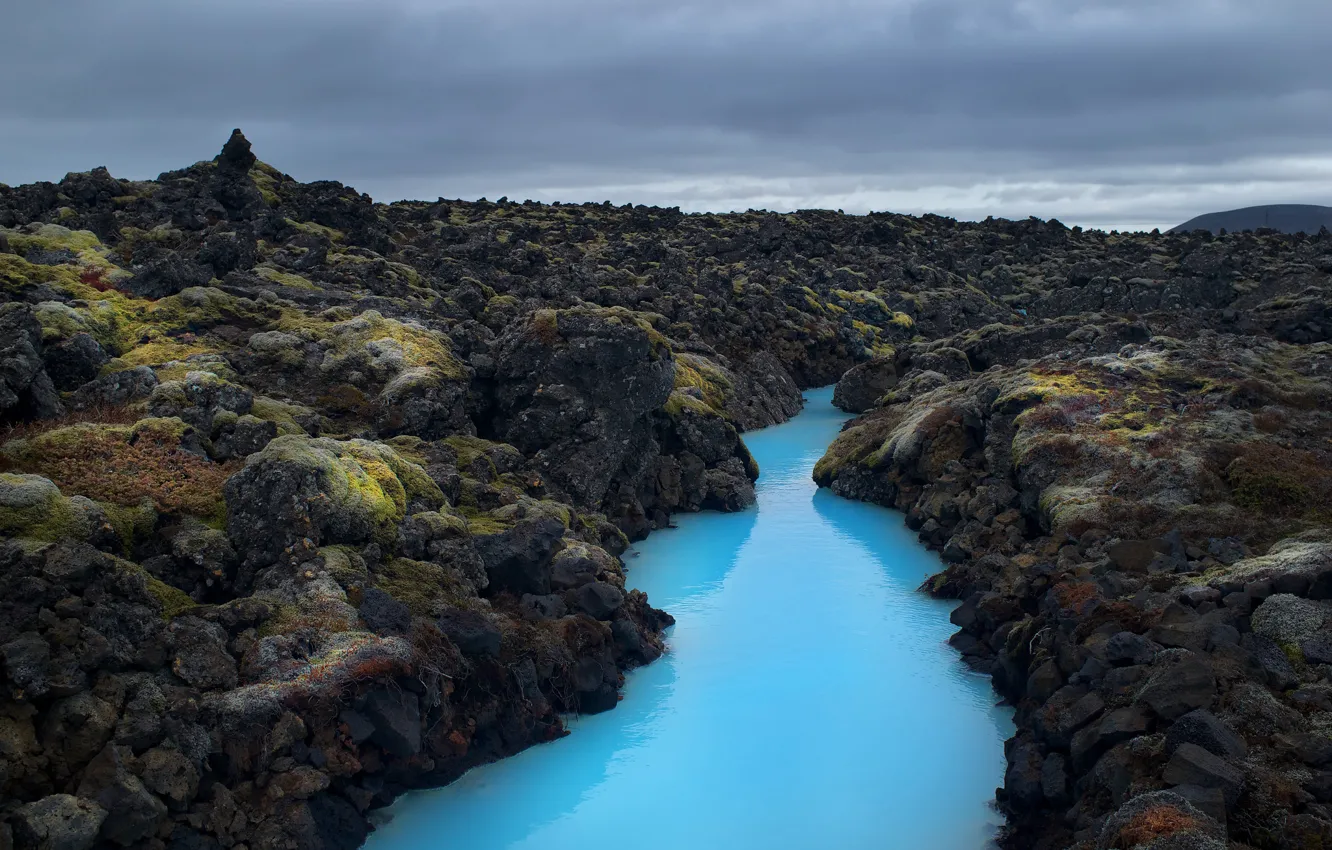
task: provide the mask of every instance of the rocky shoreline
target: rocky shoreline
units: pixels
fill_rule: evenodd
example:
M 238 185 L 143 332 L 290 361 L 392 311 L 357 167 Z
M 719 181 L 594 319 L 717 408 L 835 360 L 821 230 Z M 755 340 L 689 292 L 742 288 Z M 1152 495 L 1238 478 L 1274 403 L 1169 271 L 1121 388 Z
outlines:
M 1288 298 L 1244 310 L 1243 328 L 1208 312 L 1147 314 L 1130 323 L 1100 320 L 1046 342 L 1007 328 L 912 347 L 890 363 L 853 370 L 838 387 L 843 406 L 873 409 L 849 424 L 815 470 L 818 481 L 842 495 L 899 508 L 922 541 L 941 551 L 948 568 L 926 584 L 928 592 L 964 601 L 951 617 L 959 629 L 951 642 L 1016 710 L 1017 735 L 1006 743 L 1009 766 L 998 798 L 1009 823 L 1000 844 L 1010 848 L 1228 847 L 1313 848 L 1332 844 L 1332 540 L 1332 347 L 1326 342 L 1332 325 L 1309 322 L 1290 331 Z M 1323 294 L 1303 291 L 1304 310 Z
M 448 201 L 380 204 L 336 182 L 303 184 L 257 160 L 238 130 L 216 158 L 146 181 L 117 180 L 103 169 L 0 191 L 0 568 L 8 592 L 0 602 L 0 848 L 347 848 L 365 840 L 368 813 L 408 789 L 448 783 L 470 767 L 564 734 L 561 714 L 613 709 L 625 671 L 659 657 L 668 616 L 627 583 L 621 553 L 678 512 L 747 507 L 758 471 L 739 434 L 792 417 L 804 388 L 837 382 L 838 404 L 860 413 L 815 473 L 841 494 L 899 507 L 951 564 L 931 589 L 959 597 L 957 649 L 1019 708 L 1004 801 L 1011 846 L 1164 846 L 1169 834 L 1222 836 L 1256 847 L 1314 847 L 1329 823 L 1321 605 L 1327 597 L 1328 383 L 1332 238 L 1253 234 L 1107 235 L 1058 224 L 829 213 L 697 215 L 647 207 Z

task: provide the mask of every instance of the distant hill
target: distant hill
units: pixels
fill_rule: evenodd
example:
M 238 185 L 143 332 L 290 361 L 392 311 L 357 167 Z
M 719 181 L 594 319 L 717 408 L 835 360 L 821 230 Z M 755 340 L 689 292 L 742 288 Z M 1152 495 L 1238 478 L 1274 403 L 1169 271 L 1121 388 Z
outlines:
M 1204 229 L 1216 233 L 1223 228 L 1230 232 L 1234 232 L 1268 227 L 1287 233 L 1303 232 L 1315 235 L 1324 225 L 1332 230 L 1332 207 L 1300 204 L 1277 204 L 1250 207 L 1198 216 L 1174 228 L 1169 232 L 1185 232 L 1197 229 Z

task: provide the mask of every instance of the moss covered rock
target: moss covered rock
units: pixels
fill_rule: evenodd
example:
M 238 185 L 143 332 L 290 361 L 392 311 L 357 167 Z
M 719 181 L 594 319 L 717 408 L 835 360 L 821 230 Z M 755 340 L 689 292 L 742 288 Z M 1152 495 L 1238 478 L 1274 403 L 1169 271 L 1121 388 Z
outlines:
M 445 502 L 442 492 L 420 467 L 407 461 L 385 444 L 362 440 L 343 441 L 287 435 L 276 438 L 260 452 L 249 457 L 244 468 L 225 483 L 230 536 L 240 555 L 254 566 L 276 562 L 285 549 L 308 539 L 312 546 L 394 540 L 397 524 L 406 516 L 409 506 L 435 510 Z

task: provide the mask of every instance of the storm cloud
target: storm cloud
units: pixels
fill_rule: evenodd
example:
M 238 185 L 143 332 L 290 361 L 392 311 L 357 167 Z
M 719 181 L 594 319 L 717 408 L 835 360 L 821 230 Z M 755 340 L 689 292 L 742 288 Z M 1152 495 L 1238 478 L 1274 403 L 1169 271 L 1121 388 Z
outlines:
M 479 197 L 677 205 L 690 210 L 830 208 L 940 213 L 965 218 L 1039 216 L 1104 228 L 1169 226 L 1204 211 L 1271 202 L 1332 203 L 1332 5 L 1323 0 L 741 0 L 228 0 L 68 0 L 6 4 L 0 15 L 0 181 L 17 184 L 105 164 L 118 176 L 142 178 L 213 155 L 233 126 L 243 127 L 261 158 L 303 180 L 338 179 L 380 199 Z

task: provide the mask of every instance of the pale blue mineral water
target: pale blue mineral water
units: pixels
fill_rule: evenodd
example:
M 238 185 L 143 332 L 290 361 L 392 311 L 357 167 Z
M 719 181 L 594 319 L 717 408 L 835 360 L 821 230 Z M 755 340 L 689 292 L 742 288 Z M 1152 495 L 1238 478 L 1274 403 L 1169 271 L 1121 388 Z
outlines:
M 769 850 L 977 850 L 988 845 L 1000 821 L 990 802 L 1004 772 L 1002 741 L 1012 733 L 1009 711 L 997 708 L 988 680 L 968 672 L 948 645 L 950 604 L 930 599 L 916 588 L 942 565 L 904 526 L 900 514 L 816 490 L 810 471 L 847 417 L 830 406 L 831 388 L 808 392 L 806 410 L 791 422 L 744 437 L 761 467 L 757 507 L 740 514 L 679 515 L 679 528 L 655 533 L 626 556 L 630 583 L 676 617 L 666 657 L 629 675 L 625 699 L 610 713 L 573 720 L 573 735 L 471 772 L 447 788 L 408 795 L 389 810 L 392 819 L 369 838 L 370 850 L 557 850 L 613 846 L 649 850 L 708 850 L 718 848 Z

